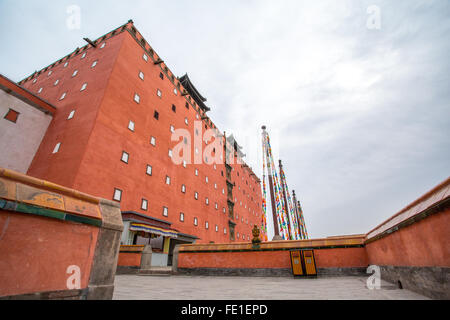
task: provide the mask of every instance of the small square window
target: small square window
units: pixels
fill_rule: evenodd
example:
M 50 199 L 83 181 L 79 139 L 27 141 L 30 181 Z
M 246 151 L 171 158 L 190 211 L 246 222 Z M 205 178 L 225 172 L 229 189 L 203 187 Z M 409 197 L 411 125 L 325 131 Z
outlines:
M 217 224 L 216 226 L 215 224 L 215 231 L 218 232 L 218 228 L 219 229 Z
M 206 221 L 205 224 L 205 229 L 209 229 L 209 222 Z
M 184 222 L 184 213 L 180 213 L 180 221 L 183 222 Z
M 135 123 L 134 122 L 130 120 L 129 122 L 128 129 L 132 131 L 134 131 L 135 127 Z
M 214 187 L 216 190 L 217 188 L 217 184 L 215 182 Z
M 66 94 L 66 92 L 64 92 L 61 96 L 59 100 L 63 100 L 65 98 Z
M 59 141 L 55 146 L 53 152 L 52 153 L 54 154 L 58 152 L 61 144 Z
M 122 161 L 126 163 L 128 163 L 129 158 L 129 154 L 127 152 L 123 151 L 122 155 L 121 160 Z
M 186 186 L 183 184 L 181 187 L 181 192 L 184 193 L 186 192 Z
M 175 112 L 176 112 L 176 106 L 174 105 L 172 105 L 172 111 Z
M 98 61 L 99 60 L 96 60 L 92 63 L 91 68 L 93 68 L 97 65 Z
M 158 120 L 159 118 L 159 113 L 156 111 L 154 111 L 154 118 Z
M 143 210 L 147 210 L 148 206 L 148 201 L 146 199 L 142 199 L 141 204 L 141 209 Z
M 177 94 L 178 93 L 176 88 L 175 87 L 173 91 L 176 96 Z
M 37 82 L 37 78 L 34 78 L 32 82 L 33 84 Z
M 215 204 L 215 208 L 217 211 L 218 207 L 218 204 L 216 202 Z
M 198 199 L 198 192 L 195 192 L 194 195 L 194 197 L 197 201 Z
M 208 206 L 209 204 L 209 199 L 207 198 L 205 198 L 205 202 Z
M 12 122 L 16 123 L 19 115 L 20 113 L 12 109 L 9 109 L 7 113 L 4 117 L 4 119 L 8 120 Z
M 136 92 L 134 96 L 134 100 L 136 103 L 140 103 L 140 97 Z
M 198 224 L 198 220 L 195 216 L 194 218 L 194 226 L 197 226 Z
M 74 77 L 78 74 L 78 70 L 75 70 L 72 75 L 72 77 Z
M 227 232 L 227 230 L 228 229 L 224 228 L 224 234 L 228 233 Z
M 183 164 L 182 162 L 184 168 L 186 168 L 187 164 L 186 160 L 183 160 Z
M 81 57 L 81 59 L 84 59 L 86 57 L 86 53 L 85 51 Z
M 48 73 L 48 75 L 49 77 L 52 73 L 51 69 Z
M 37 91 L 37 93 L 41 93 L 43 89 L 42 87 L 38 89 L 40 90 Z
M 195 169 L 195 175 L 198 176 L 198 169 Z
M 148 60 L 148 56 L 144 53 L 142 57 L 147 63 Z
M 121 200 L 122 194 L 122 190 L 115 188 L 114 189 L 113 200 L 118 201 L 120 202 Z
M 100 47 L 100 49 L 104 48 L 106 44 L 107 43 L 103 43 Z
M 168 208 L 167 207 L 163 207 L 163 216 L 168 217 Z
M 84 83 L 81 88 L 80 91 L 84 91 L 86 89 L 87 85 L 87 83 Z
M 186 109 L 189 109 L 189 105 L 187 101 L 185 104 Z
M 158 97 L 162 97 L 162 93 L 158 88 L 157 90 L 157 95 Z
M 223 207 L 223 213 L 226 213 L 226 209 L 227 208 Z
M 185 124 L 188 125 L 188 118 L 185 118 Z
M 142 80 L 144 80 L 144 73 L 140 71 L 139 74 L 139 78 Z
M 205 180 L 205 182 L 208 183 L 209 181 L 208 177 L 206 175 Z
M 152 136 L 150 140 L 150 144 L 154 146 L 156 145 L 156 138 Z
M 166 176 L 166 180 L 165 180 L 167 185 L 170 185 L 170 177 L 168 176 Z
M 151 176 L 152 174 L 152 166 L 151 165 L 147 165 L 146 172 L 146 174 Z
M 173 133 L 175 130 L 173 125 L 170 125 L 170 131 Z
M 65 62 L 64 66 L 62 67 L 66 68 L 68 66 L 68 62 Z
M 159 76 L 163 81 L 164 77 L 164 76 L 162 72 L 160 72 Z
M 68 120 L 72 119 L 74 116 L 75 110 L 72 110 L 69 115 L 67 119 Z
M 168 155 L 171 159 L 172 155 L 172 151 L 170 148 L 168 151 Z
M 58 79 L 54 82 L 54 86 L 58 85 L 59 81 L 59 79 Z

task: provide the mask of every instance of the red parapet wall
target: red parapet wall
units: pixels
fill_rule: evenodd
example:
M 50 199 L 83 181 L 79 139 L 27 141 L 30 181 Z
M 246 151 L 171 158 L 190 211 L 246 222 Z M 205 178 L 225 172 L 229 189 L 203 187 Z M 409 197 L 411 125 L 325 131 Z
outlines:
M 120 210 L 117 204 L 41 180 L 30 177 L 11 170 L 0 168 L 0 297 L 18 299 L 111 299 L 114 287 L 114 279 L 120 242 L 120 237 L 123 226 Z
M 80 288 L 88 287 L 89 277 L 98 236 L 99 228 L 93 226 L 78 224 L 25 214 L 0 210 L 0 229 L 5 231 L 0 242 L 0 296 L 8 296 L 39 292 L 68 290 L 67 281 L 72 272 L 69 267 L 74 265 L 80 267 Z
M 435 214 L 415 223 L 374 241 L 366 244 L 367 253 L 371 264 L 387 266 L 442 267 L 450 267 L 450 243 L 449 239 L 450 231 L 450 210 L 448 207 L 446 210 Z
M 363 246 L 365 239 L 364 235 L 359 235 L 355 236 L 339 237 L 322 239 L 291 241 L 283 241 L 263 242 L 258 249 L 253 249 L 251 243 L 229 244 L 185 245 L 179 247 L 177 269 L 196 269 L 205 268 L 228 269 L 287 269 L 291 268 L 289 251 L 301 249 L 314 248 L 316 263 L 318 268 L 363 268 L 368 266 L 368 261 L 365 249 Z
M 249 269 L 254 268 L 291 268 L 289 250 L 281 250 L 279 251 L 259 251 L 237 252 L 214 252 L 210 253 L 200 252 L 179 252 L 178 268 L 245 268 Z M 362 267 L 367 267 L 368 263 L 367 256 L 364 248 L 332 248 L 330 249 L 315 249 L 315 257 L 317 266 L 323 268 L 339 268 Z

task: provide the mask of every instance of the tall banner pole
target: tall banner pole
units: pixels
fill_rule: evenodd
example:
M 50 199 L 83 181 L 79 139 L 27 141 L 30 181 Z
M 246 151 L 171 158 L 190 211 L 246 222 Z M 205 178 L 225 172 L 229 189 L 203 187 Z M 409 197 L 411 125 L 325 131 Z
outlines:
M 272 240 L 283 240 L 281 236 L 280 235 L 277 217 L 277 214 L 275 204 L 274 192 L 273 187 L 272 172 L 271 163 L 269 157 L 268 150 L 267 146 L 264 146 L 264 148 L 266 160 L 268 172 L 269 187 L 271 199 L 271 203 L 273 218 L 274 232 L 274 236 Z M 262 126 L 263 134 L 262 132 L 264 143 L 265 144 L 266 144 L 267 138 L 266 126 Z
M 287 222 L 287 240 L 292 240 L 291 229 L 289 213 L 288 204 L 286 194 L 286 190 L 285 186 L 286 182 L 284 179 L 284 173 L 282 167 L 282 162 L 283 161 L 279 160 L 279 169 L 283 195 L 284 201 L 285 210 L 286 214 Z

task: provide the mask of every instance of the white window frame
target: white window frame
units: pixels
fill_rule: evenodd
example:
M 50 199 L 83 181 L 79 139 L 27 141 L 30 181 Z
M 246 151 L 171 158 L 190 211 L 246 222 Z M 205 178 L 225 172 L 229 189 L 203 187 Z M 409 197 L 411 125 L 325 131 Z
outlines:
M 166 177 L 165 181 L 166 185 L 170 185 L 171 184 L 171 180 L 170 176 L 166 175 Z
M 72 119 L 74 116 L 76 110 L 72 110 L 69 115 L 67 119 L 68 120 Z
M 58 153 L 61 145 L 61 142 L 58 142 L 55 146 L 53 152 L 52 152 L 53 154 Z
M 162 98 L 162 91 L 159 89 L 157 89 L 157 96 L 161 98 Z
M 142 57 L 147 63 L 148 61 L 148 57 L 144 52 Z
M 78 74 L 78 70 L 77 69 L 75 70 L 74 71 L 72 75 L 72 77 L 74 77 Z
M 209 223 L 207 220 L 205 223 L 205 229 L 209 229 Z
M 193 220 L 194 226 L 198 226 L 198 218 L 196 217 L 194 217 L 194 222 Z
M 168 207 L 163 206 L 163 215 L 164 217 L 168 217 Z
M 103 42 L 101 46 L 100 45 L 100 49 L 104 48 L 106 46 L 106 42 Z
M 147 200 L 143 198 L 142 197 L 141 204 L 141 209 L 144 210 L 148 210 L 148 200 Z
M 139 94 L 135 93 L 134 96 L 134 101 L 139 104 L 140 102 L 140 98 Z
M 129 154 L 126 152 L 124 151 L 122 152 L 121 161 L 128 164 L 129 158 Z
M 146 170 L 146 174 L 150 176 L 152 176 L 152 166 L 147 164 Z
M 129 120 L 128 128 L 129 130 L 134 132 L 135 130 L 135 123 L 131 120 Z
M 97 67 L 96 66 L 98 62 L 98 60 L 96 60 L 92 63 L 91 68 Z
M 184 193 L 186 193 L 186 187 L 183 183 L 181 187 L 181 192 Z
M 88 84 L 86 81 L 85 84 L 84 82 L 80 90 L 80 91 L 84 91 L 87 87 L 87 83 Z
M 150 143 L 151 145 L 155 146 L 156 144 L 156 138 L 153 136 L 151 136 Z
M 182 212 L 180 212 L 180 218 L 179 218 L 181 222 L 184 222 L 184 213 Z
M 64 92 L 61 96 L 59 100 L 61 101 L 62 100 L 66 97 L 67 92 Z
M 54 82 L 54 86 L 58 85 L 59 83 L 59 79 L 58 79 Z
M 145 75 L 144 74 L 142 71 L 139 71 L 139 75 L 138 75 L 141 80 L 144 80 Z
M 120 202 L 122 197 L 122 190 L 118 189 L 119 188 L 114 188 L 113 199 L 114 200 Z

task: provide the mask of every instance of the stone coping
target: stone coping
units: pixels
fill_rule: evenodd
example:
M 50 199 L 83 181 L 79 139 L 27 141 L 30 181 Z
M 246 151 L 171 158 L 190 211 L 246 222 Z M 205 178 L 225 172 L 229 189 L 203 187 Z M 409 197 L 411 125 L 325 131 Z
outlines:
M 53 218 L 97 225 L 101 225 L 102 215 L 100 207 L 105 201 L 101 199 L 53 183 L 28 176 L 9 169 L 0 168 L 0 192 L 1 208 L 6 210 L 39 215 Z
M 190 252 L 208 252 L 227 251 L 231 252 L 236 251 L 275 251 L 279 250 L 323 248 L 352 247 L 360 247 L 364 246 L 365 240 L 365 235 L 356 235 L 354 236 L 346 236 L 320 239 L 304 240 L 287 240 L 264 242 L 260 243 L 259 248 L 253 248 L 252 243 L 239 243 L 207 244 L 184 244 L 179 246 L 179 252 L 189 253 Z
M 429 210 L 436 206 L 449 200 L 450 198 L 450 178 L 447 178 L 446 180 L 407 206 L 403 209 L 367 233 L 367 239 L 369 240 L 373 238 L 382 236 L 384 234 L 388 234 L 395 231 L 408 220 L 414 220 L 414 218 L 428 211 L 431 211 L 427 214 L 423 214 L 423 218 L 432 213 L 439 210 Z
M 144 251 L 145 245 L 120 245 L 120 252 L 138 253 L 142 253 Z

